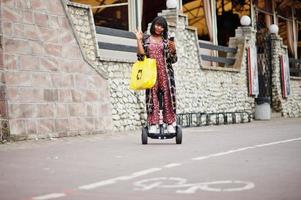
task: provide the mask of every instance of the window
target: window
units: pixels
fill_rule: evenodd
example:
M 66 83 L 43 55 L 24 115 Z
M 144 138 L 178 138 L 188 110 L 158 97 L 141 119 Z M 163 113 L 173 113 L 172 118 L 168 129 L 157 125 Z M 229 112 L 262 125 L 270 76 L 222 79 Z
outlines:
M 279 1 L 276 1 L 275 4 L 275 10 L 277 14 L 277 21 L 279 28 L 279 34 L 282 39 L 283 39 L 283 43 L 288 47 L 288 53 L 290 58 L 294 58 L 295 56 L 294 37 L 295 37 L 294 28 L 295 30 L 294 23 L 292 17 L 293 12 L 292 7 Z
M 283 39 L 284 46 L 285 45 L 289 47 L 288 33 L 288 24 L 292 23 L 288 20 L 284 18 L 280 17 L 278 17 L 278 21 L 279 33 L 280 37 Z M 292 49 L 290 48 L 288 48 L 289 57 L 293 57 L 292 53 Z
M 240 27 L 240 17 L 244 15 L 246 15 L 250 16 L 250 12 L 251 8 L 250 0 L 216 0 L 216 8 L 218 36 L 218 44 L 227 46 L 230 37 L 234 37 L 235 35 L 235 30 L 239 25 Z
M 292 13 L 293 15 L 292 7 L 290 5 L 281 3 L 282 2 L 275 2 L 275 11 L 279 17 L 280 16 L 284 18 L 284 19 L 288 19 L 292 20 Z
M 290 58 L 290 75 L 293 76 L 301 77 L 301 21 L 296 21 L 296 35 L 297 41 L 296 48 L 297 54 L 295 58 Z
M 256 14 L 256 28 L 257 30 L 256 35 L 256 39 L 257 53 L 263 53 L 267 50 L 265 50 L 266 46 L 265 42 L 266 38 L 269 33 L 269 29 L 268 28 L 272 23 L 272 15 L 266 12 L 261 12 L 263 11 L 258 10 Z
M 255 0 L 255 5 L 258 9 L 269 12 L 272 12 L 272 0 L 257 0 L 256 2 Z
M 133 23 L 137 19 L 130 19 L 129 14 L 132 9 L 135 9 L 135 5 L 132 5 L 133 0 L 72 0 L 70 1 L 74 2 L 91 5 L 94 18 L 95 25 L 105 27 L 124 30 L 132 30 L 133 28 Z
M 244 15 L 250 15 L 251 5 L 250 0 L 182 0 L 182 9 L 184 13 L 188 15 L 189 25 L 197 28 L 198 34 L 198 38 L 201 40 L 205 40 L 213 42 L 214 44 L 218 44 L 227 46 L 230 37 L 235 36 L 235 30 L 240 24 L 240 17 Z
M 209 9 L 207 9 L 208 13 L 205 13 L 205 8 L 204 1 L 202 0 L 183 0 L 183 4 L 182 7 L 183 11 L 188 17 L 188 22 L 190 26 L 193 26 L 197 28 L 197 31 L 199 40 L 205 40 L 209 41 L 212 40 L 209 32 L 208 25 L 209 23 L 209 27 L 212 27 L 212 20 L 210 20 L 212 17 L 210 9 L 210 3 L 208 3 L 209 5 Z M 210 1 L 205 0 L 208 2 Z
M 104 0 L 100 2 L 98 6 L 93 6 L 92 9 L 94 17 L 95 25 L 100 26 L 112 28 L 125 30 L 129 30 L 128 9 L 128 4 L 127 0 L 120 0 L 116 1 L 110 0 Z

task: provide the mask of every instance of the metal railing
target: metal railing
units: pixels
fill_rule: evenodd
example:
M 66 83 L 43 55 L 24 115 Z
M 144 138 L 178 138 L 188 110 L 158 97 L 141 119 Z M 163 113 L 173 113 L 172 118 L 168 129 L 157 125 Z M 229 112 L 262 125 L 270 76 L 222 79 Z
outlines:
M 214 62 L 218 63 L 222 65 L 233 65 L 235 62 L 235 58 L 233 57 L 228 57 L 228 55 L 235 55 L 237 51 L 237 48 L 228 47 L 219 45 L 217 45 L 206 43 L 200 41 L 198 42 L 200 50 L 201 49 L 205 49 L 213 51 L 221 52 L 221 54 L 226 54 L 227 56 L 225 57 L 219 56 L 205 55 L 201 53 L 204 51 L 200 51 L 200 58 L 205 61 Z
M 252 119 L 254 115 L 251 113 L 244 111 L 240 111 L 236 112 L 227 112 L 207 113 L 202 112 L 194 113 L 185 113 L 177 114 L 177 124 L 181 125 L 183 127 L 196 127 L 212 125 L 231 124 L 250 122 L 251 122 Z

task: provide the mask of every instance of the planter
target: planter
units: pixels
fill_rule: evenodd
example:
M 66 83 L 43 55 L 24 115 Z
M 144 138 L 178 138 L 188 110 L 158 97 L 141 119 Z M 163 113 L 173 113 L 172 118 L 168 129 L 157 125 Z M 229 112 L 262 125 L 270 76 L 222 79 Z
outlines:
M 255 112 L 255 119 L 258 120 L 270 120 L 271 118 L 271 112 L 270 101 L 270 97 L 259 97 L 256 99 Z

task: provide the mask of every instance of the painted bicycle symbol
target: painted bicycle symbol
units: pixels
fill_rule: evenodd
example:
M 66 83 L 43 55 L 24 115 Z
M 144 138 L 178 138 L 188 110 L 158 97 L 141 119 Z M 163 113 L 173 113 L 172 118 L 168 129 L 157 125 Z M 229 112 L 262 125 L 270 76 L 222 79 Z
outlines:
M 187 183 L 187 180 L 183 178 L 173 177 L 156 177 L 158 178 L 145 179 L 134 183 L 135 188 L 133 189 L 137 190 L 144 191 L 150 190 L 155 188 L 176 189 L 176 193 L 187 194 L 192 194 L 199 190 L 214 192 L 234 192 L 246 190 L 249 190 L 255 187 L 255 184 L 251 182 L 243 181 L 235 180 L 237 181 L 229 180 L 225 180 L 208 182 L 194 183 Z

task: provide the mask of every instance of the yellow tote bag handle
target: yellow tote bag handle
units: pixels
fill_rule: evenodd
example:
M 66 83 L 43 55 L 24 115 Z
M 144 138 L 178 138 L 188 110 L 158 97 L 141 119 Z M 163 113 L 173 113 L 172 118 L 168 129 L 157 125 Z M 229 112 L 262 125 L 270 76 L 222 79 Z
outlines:
M 156 60 L 145 57 L 143 61 L 136 61 L 133 65 L 131 73 L 130 88 L 130 89 L 135 90 L 140 90 L 149 89 L 153 87 L 156 82 L 157 78 L 157 71 Z

